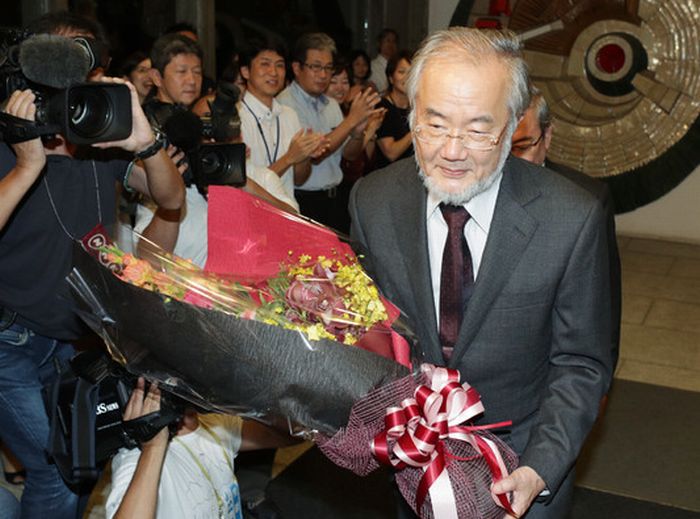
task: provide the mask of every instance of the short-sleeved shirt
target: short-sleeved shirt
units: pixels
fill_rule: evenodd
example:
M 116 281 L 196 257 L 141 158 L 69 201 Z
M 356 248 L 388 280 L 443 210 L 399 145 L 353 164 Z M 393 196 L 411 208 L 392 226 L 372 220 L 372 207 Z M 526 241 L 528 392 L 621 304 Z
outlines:
M 241 121 L 241 131 L 244 143 L 250 148 L 250 162 L 256 166 L 267 168 L 281 157 L 288 151 L 292 138 L 301 128 L 298 116 L 293 109 L 280 103 L 274 98 L 270 109 L 250 92 L 246 92 L 238 106 L 238 111 Z M 294 198 L 294 179 L 293 166 L 290 166 L 280 178 L 289 197 Z
M 324 95 L 312 96 L 305 92 L 296 81 L 294 81 L 277 96 L 277 100 L 281 103 L 292 108 L 297 114 L 302 127 L 311 128 L 317 133 L 328 134 L 343 122 L 343 115 L 338 102 Z M 341 144 L 336 151 L 318 164 L 312 165 L 312 171 L 310 176 L 304 184 L 297 188 L 303 191 L 319 191 L 328 189 L 339 185 L 343 177 L 340 165 L 343 147 Z
M 396 140 L 403 138 L 410 130 L 408 120 L 409 108 L 400 108 L 395 105 L 386 98 L 381 99 L 379 106 L 386 109 L 387 111 L 380 127 L 377 131 L 377 140 L 386 137 L 391 137 Z M 381 152 L 381 148 L 377 145 L 376 152 L 376 161 L 375 168 L 378 169 L 386 166 L 392 162 Z M 414 152 L 412 144 L 397 160 L 412 156 Z
M 0 234 L 0 305 L 17 313 L 17 322 L 41 335 L 64 340 L 72 340 L 84 335 L 87 329 L 74 312 L 73 300 L 65 278 L 72 268 L 73 241 L 66 233 L 81 239 L 100 222 L 107 227 L 114 223 L 116 211 L 116 182 L 122 182 L 128 162 L 118 160 L 106 162 L 74 159 L 66 156 L 48 155 L 45 169 L 23 198 Z M 4 178 L 15 165 L 14 153 L 4 143 L 0 143 L 0 178 Z
M 234 461 L 241 444 L 241 427 L 242 421 L 239 417 L 212 414 L 199 416 L 200 426 L 188 434 L 177 436 L 169 444 L 164 462 L 159 486 L 156 519 L 181 517 L 194 518 L 211 518 L 218 517 L 218 506 L 216 492 L 223 500 L 229 487 L 237 482 L 233 473 Z M 111 518 L 117 511 L 132 479 L 140 456 L 139 449 L 121 449 L 112 460 L 112 485 L 105 507 L 106 517 Z M 197 456 L 198 464 L 191 456 Z M 202 466 L 206 471 L 206 476 L 202 471 Z M 214 437 L 208 431 L 214 431 Z M 236 513 L 227 515 L 236 517 Z

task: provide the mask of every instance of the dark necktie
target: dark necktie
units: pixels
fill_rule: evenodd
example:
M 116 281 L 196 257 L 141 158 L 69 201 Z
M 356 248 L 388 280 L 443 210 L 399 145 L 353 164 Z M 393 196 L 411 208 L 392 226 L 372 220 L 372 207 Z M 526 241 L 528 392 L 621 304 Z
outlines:
M 466 303 L 470 295 L 473 282 L 473 273 L 471 255 L 464 234 L 464 227 L 470 216 L 464 207 L 441 204 L 440 209 L 449 228 L 442 259 L 439 314 L 440 318 L 439 329 L 439 336 L 445 363 L 449 362 L 457 339 Z

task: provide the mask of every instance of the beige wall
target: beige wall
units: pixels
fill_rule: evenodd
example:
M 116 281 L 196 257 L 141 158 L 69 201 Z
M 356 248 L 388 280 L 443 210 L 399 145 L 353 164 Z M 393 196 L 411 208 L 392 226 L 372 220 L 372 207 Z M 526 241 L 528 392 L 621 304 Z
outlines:
M 697 167 L 680 185 L 658 200 L 631 212 L 616 216 L 617 233 L 633 236 L 656 238 L 700 244 L 700 167 Z

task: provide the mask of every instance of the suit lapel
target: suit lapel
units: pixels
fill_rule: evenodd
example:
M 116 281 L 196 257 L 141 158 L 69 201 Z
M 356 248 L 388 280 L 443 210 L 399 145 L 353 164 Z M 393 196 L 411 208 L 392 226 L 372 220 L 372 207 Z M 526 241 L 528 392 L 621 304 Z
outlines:
M 540 194 L 538 189 L 522 179 L 522 172 L 511 157 L 506 163 L 490 229 L 473 292 L 463 319 L 455 349 L 449 365 L 453 367 L 458 366 L 461 359 L 476 335 L 495 299 L 509 279 L 537 227 L 537 223 L 523 207 Z
M 397 256 L 403 263 L 403 267 L 412 294 L 410 298 L 415 308 L 415 319 L 414 326 L 422 328 L 422 332 L 416 330 L 425 344 L 419 345 L 426 355 L 426 360 L 430 362 L 441 362 L 441 350 L 438 338 L 430 268 L 426 223 L 426 203 L 427 195 L 419 176 L 415 173 L 405 176 L 410 188 L 401 192 L 406 195 L 396 200 L 392 208 L 392 221 L 396 222 L 394 229 L 397 235 L 397 242 L 403 250 Z

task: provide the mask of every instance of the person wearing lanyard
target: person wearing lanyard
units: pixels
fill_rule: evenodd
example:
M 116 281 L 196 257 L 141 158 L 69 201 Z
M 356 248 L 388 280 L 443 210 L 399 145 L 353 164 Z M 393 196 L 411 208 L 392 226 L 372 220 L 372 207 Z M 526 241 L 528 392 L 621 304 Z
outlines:
M 379 95 L 370 88 L 356 96 L 345 119 L 337 102 L 324 94 L 334 71 L 333 61 L 336 50 L 334 40 L 324 33 L 310 33 L 301 36 L 296 43 L 292 59 L 295 80 L 276 97 L 279 102 L 294 109 L 304 127 L 309 127 L 327 137 L 329 145 L 322 155 L 312 160 L 311 174 L 298 188 L 295 193 L 302 214 L 337 229 L 347 218 L 347 208 L 338 199 L 338 187 L 343 177 L 340 165 L 341 157 L 351 160 L 356 159 L 362 151 L 363 138 L 369 117 L 382 111 L 374 107 L 379 103 Z
M 255 39 L 250 41 L 245 51 L 239 55 L 241 75 L 247 81 L 247 89 L 241 100 L 238 110 L 241 120 L 241 130 L 244 142 L 251 148 L 250 160 L 254 166 L 269 168 L 279 176 L 290 198 L 294 199 L 294 186 L 303 183 L 311 174 L 311 159 L 320 156 L 327 148 L 328 142 L 324 135 L 302 127 L 296 112 L 291 108 L 281 104 L 274 98 L 285 85 L 286 52 L 282 44 L 272 40 Z
M 112 487 L 105 506 L 107 518 L 209 518 L 242 518 L 241 502 L 234 470 L 234 459 L 238 451 L 282 446 L 292 443 L 292 439 L 258 423 L 227 415 L 209 414 L 201 415 L 188 408 L 172 441 L 168 442 L 168 428 L 164 428 L 150 441 L 142 443 L 141 449 L 121 449 L 112 460 Z M 135 419 L 160 409 L 160 391 L 155 383 L 146 391 L 144 379 L 140 377 L 125 409 L 124 420 Z

